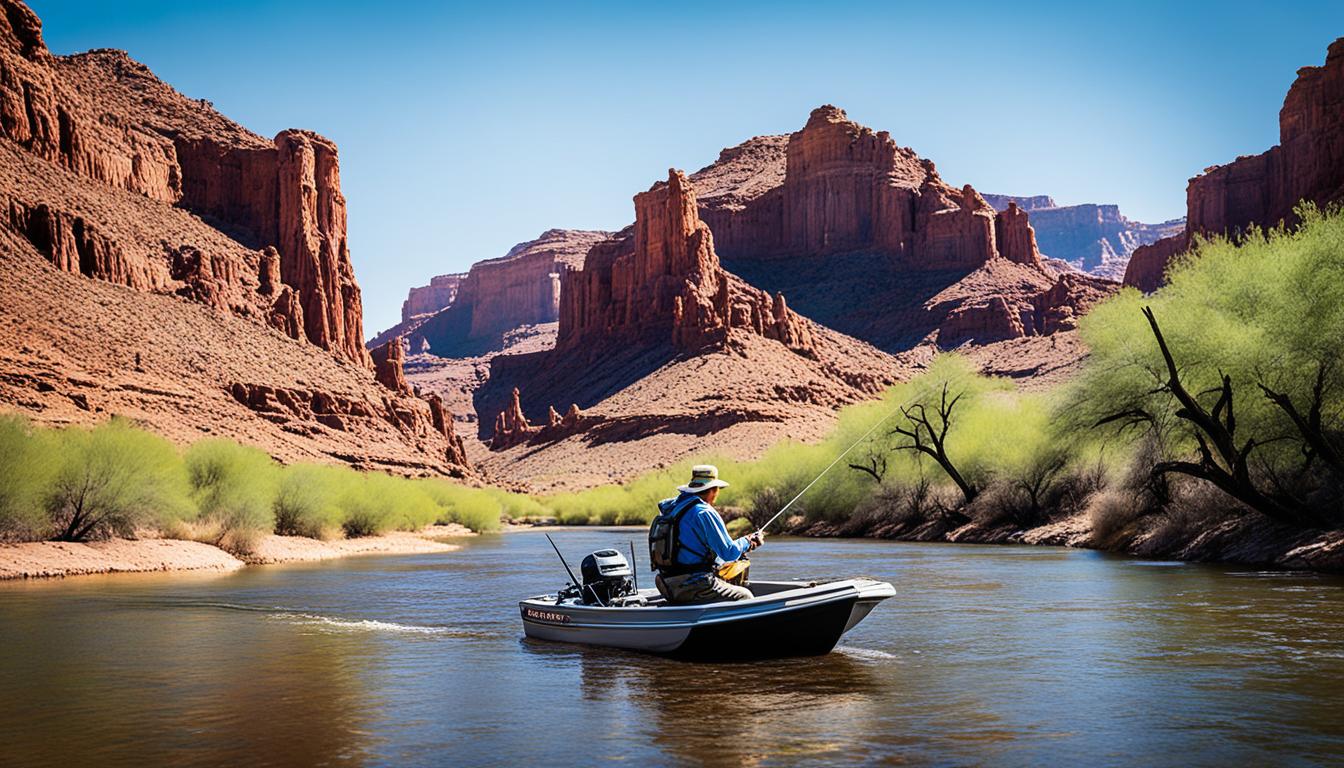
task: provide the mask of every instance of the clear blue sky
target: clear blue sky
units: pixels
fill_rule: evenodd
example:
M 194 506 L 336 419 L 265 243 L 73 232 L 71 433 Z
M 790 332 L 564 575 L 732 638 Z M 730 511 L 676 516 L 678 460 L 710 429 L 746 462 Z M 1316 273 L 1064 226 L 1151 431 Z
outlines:
M 122 47 L 188 96 L 209 99 L 226 115 L 266 137 L 288 127 L 311 128 L 338 142 L 349 212 L 350 241 L 370 335 L 395 322 L 407 287 L 494 256 L 550 227 L 617 229 L 632 220 L 631 198 L 675 166 L 693 171 L 714 160 L 719 150 L 755 135 L 796 131 L 812 108 L 828 101 L 936 162 L 945 180 L 988 192 L 1053 195 L 1060 203 L 1115 202 L 1129 217 L 1152 221 L 1183 215 L 1185 181 L 1205 167 L 1264 150 L 1277 141 L 1277 112 L 1298 66 L 1322 63 L 1328 43 L 1344 33 L 1344 3 L 1091 3 L 698 3 L 478 3 L 467 5 L 299 0 L 202 3 L 161 0 L 90 2 L 32 0 L 54 53 Z

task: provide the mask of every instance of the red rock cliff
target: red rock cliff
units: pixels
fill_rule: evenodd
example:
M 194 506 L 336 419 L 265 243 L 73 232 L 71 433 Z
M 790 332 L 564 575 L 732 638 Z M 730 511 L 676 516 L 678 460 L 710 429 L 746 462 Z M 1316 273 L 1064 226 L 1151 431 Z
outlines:
M 414 331 L 410 337 L 418 349 L 421 339 L 429 350 L 441 356 L 476 354 L 489 350 L 502 334 L 520 326 L 553 322 L 558 320 L 562 274 L 581 267 L 590 248 L 610 237 L 607 232 L 553 229 L 545 232 L 537 239 L 518 244 L 503 257 L 477 262 L 459 284 L 452 305 L 422 322 L 404 321 L 398 332 Z
M 362 343 L 362 310 L 346 244 L 344 199 L 340 192 L 335 145 L 310 132 L 284 131 L 270 143 L 225 119 L 203 101 L 186 99 L 121 51 L 100 50 L 66 57 L 51 56 L 42 40 L 40 19 L 19 0 L 0 0 L 0 135 L 29 152 L 87 179 L 191 210 L 234 231 L 252 248 L 276 247 L 280 258 L 280 280 L 295 292 L 308 341 L 365 366 L 370 364 Z M 77 241 L 86 263 L 75 272 L 145 290 L 178 290 L 168 275 L 175 270 L 170 246 L 162 259 L 122 242 L 110 231 L 85 231 L 78 216 L 53 208 L 51 220 L 59 231 L 66 218 L 80 230 L 57 247 Z M 229 268 L 212 270 L 209 277 L 222 291 L 176 291 L 193 298 L 224 293 L 233 299 L 207 302 L 245 314 L 266 316 L 263 299 L 237 299 L 260 282 L 261 255 L 243 262 L 233 258 Z M 22 208 L 36 210 L 50 203 L 36 187 L 31 199 L 12 201 Z M 208 253 L 203 264 L 222 264 L 223 253 Z
M 1280 113 L 1280 144 L 1258 155 L 1239 158 L 1232 163 L 1207 169 L 1203 174 L 1191 179 L 1187 188 L 1187 233 L 1137 250 L 1125 275 L 1125 283 L 1147 290 L 1156 289 L 1171 258 L 1188 248 L 1191 235 L 1235 235 L 1252 227 L 1272 227 L 1282 222 L 1293 223 L 1293 209 L 1301 200 L 1323 205 L 1344 199 L 1344 37 L 1330 44 L 1324 66 L 1302 67 L 1288 92 Z
M 420 315 L 433 314 L 451 305 L 455 300 L 460 286 L 467 276 L 465 272 L 432 277 L 428 286 L 412 287 L 408 292 L 407 299 L 403 302 L 401 318 L 404 323 Z
M 594 246 L 581 270 L 565 273 L 560 298 L 560 324 L 557 348 L 564 349 L 621 339 L 668 339 L 678 348 L 693 349 L 723 341 L 735 329 L 774 339 L 805 355 L 811 351 L 811 333 L 806 323 L 788 309 L 781 295 L 773 297 L 729 275 L 720 265 L 710 228 L 699 219 L 694 188 L 682 172 L 670 169 L 668 179 L 635 196 L 636 221 L 631 231 L 620 238 Z
M 812 111 L 806 126 L 781 145 L 777 137 L 760 137 L 725 153 L 717 167 L 700 172 L 710 189 L 700 211 L 715 233 L 723 252 L 737 258 L 764 258 L 836 254 L 868 250 L 887 252 L 900 267 L 911 269 L 973 269 L 1000 255 L 994 209 L 969 186 L 958 189 L 941 180 L 932 162 L 919 158 L 911 149 L 898 146 L 887 132 L 876 132 L 849 120 L 843 110 L 827 105 Z M 1011 258 L 1022 263 L 1039 263 L 1039 253 L 1027 235 L 1026 213 L 1009 223 Z

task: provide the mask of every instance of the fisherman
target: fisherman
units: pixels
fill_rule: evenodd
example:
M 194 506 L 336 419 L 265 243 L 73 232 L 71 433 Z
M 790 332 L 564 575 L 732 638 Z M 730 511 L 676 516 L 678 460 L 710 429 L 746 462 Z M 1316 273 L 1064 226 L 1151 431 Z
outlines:
M 650 558 L 659 572 L 655 580 L 658 590 L 669 603 L 688 604 L 747 599 L 755 596 L 748 588 L 727 582 L 717 574 L 721 564 L 739 560 L 746 553 L 764 544 L 764 531 L 758 531 L 746 537 L 731 539 L 720 515 L 713 506 L 720 489 L 730 484 L 718 478 L 718 468 L 710 464 L 693 466 L 691 482 L 677 488 L 681 495 L 658 503 L 660 512 L 650 529 Z

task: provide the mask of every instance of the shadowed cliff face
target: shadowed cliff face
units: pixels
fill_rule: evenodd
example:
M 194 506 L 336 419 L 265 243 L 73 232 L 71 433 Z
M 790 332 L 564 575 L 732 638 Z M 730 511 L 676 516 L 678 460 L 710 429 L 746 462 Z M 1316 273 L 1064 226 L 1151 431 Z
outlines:
M 1344 37 L 1330 44 L 1324 65 L 1302 67 L 1288 92 L 1280 113 L 1280 143 L 1265 152 L 1211 168 L 1190 180 L 1187 189 L 1187 231 L 1136 251 L 1123 282 L 1149 292 L 1160 285 L 1171 258 L 1189 248 L 1191 236 L 1236 235 L 1253 227 L 1272 227 L 1282 223 L 1294 224 L 1293 208 L 1304 200 L 1323 206 L 1344 199 Z

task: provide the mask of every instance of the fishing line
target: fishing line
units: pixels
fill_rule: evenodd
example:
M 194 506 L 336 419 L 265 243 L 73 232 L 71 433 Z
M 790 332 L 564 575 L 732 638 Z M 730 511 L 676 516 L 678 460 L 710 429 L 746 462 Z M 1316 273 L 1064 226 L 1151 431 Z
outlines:
M 831 469 L 852 450 L 867 439 L 879 426 L 898 412 L 902 412 L 903 406 L 894 409 L 877 422 L 863 435 L 838 456 L 768 521 L 757 529 L 757 532 L 762 532 L 785 512 Z

